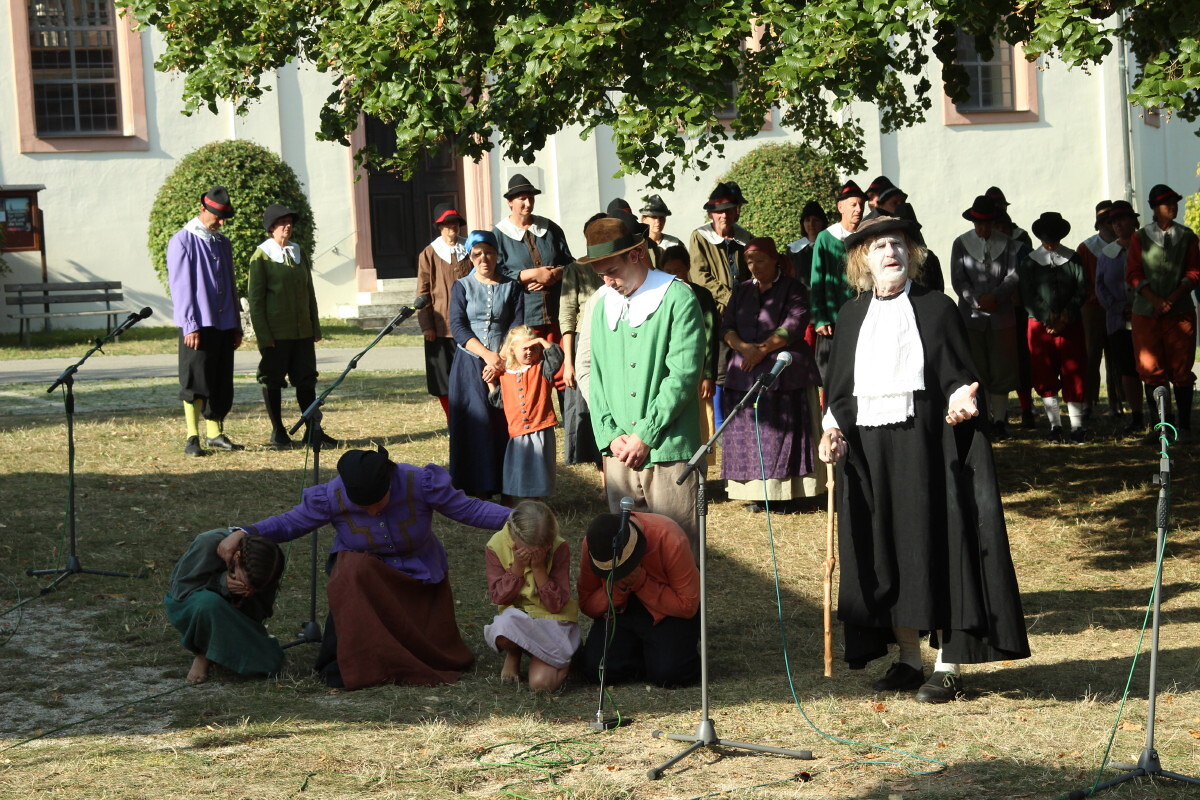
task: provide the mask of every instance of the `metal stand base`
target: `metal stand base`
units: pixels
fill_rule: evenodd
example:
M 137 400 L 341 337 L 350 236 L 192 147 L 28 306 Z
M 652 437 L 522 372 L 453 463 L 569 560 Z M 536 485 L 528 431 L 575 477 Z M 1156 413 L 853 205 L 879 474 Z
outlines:
M 1200 779 L 1162 769 L 1157 750 L 1148 746 L 1142 753 L 1137 764 L 1125 764 L 1113 762 L 1112 766 L 1118 769 L 1127 771 L 1124 774 L 1098 785 L 1093 789 L 1073 791 L 1067 796 L 1072 800 L 1080 800 L 1093 794 L 1140 777 L 1165 778 L 1193 785 L 1200 786 Z
M 69 577 L 76 574 L 82 574 L 119 577 L 145 578 L 146 576 L 140 573 L 136 574 L 114 571 L 91 570 L 83 568 L 79 559 L 76 555 L 72 554 L 67 557 L 66 566 L 62 568 L 42 569 L 38 570 L 32 569 L 26 569 L 27 576 L 58 575 L 58 577 L 48 585 L 40 590 L 40 594 L 44 595 L 53 591 L 64 581 Z
M 664 738 L 676 741 L 691 742 L 690 746 L 657 767 L 648 770 L 647 777 L 651 780 L 659 779 L 664 771 L 702 747 L 725 747 L 763 753 L 782 755 L 805 760 L 811 760 L 815 757 L 810 750 L 794 750 L 754 744 L 718 738 L 711 719 L 704 719 L 698 725 L 694 735 L 664 733 L 655 729 L 652 733 L 653 738 Z

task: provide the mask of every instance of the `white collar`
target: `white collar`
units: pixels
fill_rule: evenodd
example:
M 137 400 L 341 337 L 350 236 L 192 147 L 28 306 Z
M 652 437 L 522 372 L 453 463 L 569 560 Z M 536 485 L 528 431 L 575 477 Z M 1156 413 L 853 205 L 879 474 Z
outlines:
M 972 229 L 960 236 L 959 240 L 973 260 L 980 263 L 989 263 L 997 258 L 1007 246 L 1010 239 L 1004 234 L 998 231 L 993 231 L 992 235 L 986 240 L 982 238 Z
M 1098 232 L 1087 239 L 1083 243 L 1094 256 L 1098 257 L 1109 243 L 1104 240 Z
M 858 402 L 857 425 L 869 427 L 901 423 L 915 414 L 913 392 L 924 389 L 924 351 L 915 319 L 915 313 L 908 296 L 913 281 L 907 280 L 902 295 L 880 299 L 873 296 L 861 326 L 856 345 L 853 392 Z
M 789 251 L 793 253 L 798 254 L 813 244 L 805 237 L 802 238 L 792 242 L 787 246 Z
M 637 328 L 647 320 L 660 306 L 670 285 L 676 279 L 672 275 L 656 270 L 649 270 L 643 283 L 633 294 L 626 298 L 607 285 L 602 287 L 597 293 L 603 302 L 607 325 L 614 332 L 623 317 L 631 328 Z
M 438 237 L 431 242 L 431 246 L 437 256 L 443 261 L 450 263 L 454 261 L 463 261 L 466 257 L 465 242 L 465 238 L 461 237 L 456 237 L 456 242 L 453 246 L 446 244 L 442 238 Z
M 519 228 L 510 218 L 506 217 L 495 225 L 495 229 L 516 241 L 523 241 L 527 229 Z M 542 238 L 548 231 L 548 219 L 535 215 L 531 215 L 530 225 L 527 230 L 532 233 L 535 238 Z
M 1114 241 L 1107 244 L 1102 250 L 1102 254 L 1110 259 L 1114 259 L 1120 256 L 1125 251 L 1125 247 L 1117 240 Z
M 840 241 L 844 241 L 852 232 L 845 228 L 839 221 L 829 226 L 826 231 Z
M 726 238 L 716 233 L 711 222 L 697 228 L 696 231 L 709 242 L 714 245 L 721 245 L 726 241 Z M 745 231 L 735 224 L 732 230 L 731 240 L 743 246 L 747 243 L 749 238 Z
M 286 248 L 282 247 L 272 238 L 268 238 L 257 247 L 276 263 L 284 263 L 285 259 L 284 256 L 285 250 L 293 264 L 300 264 L 301 250 L 295 242 L 289 242 Z
M 1051 251 L 1045 249 L 1044 245 L 1040 246 L 1029 254 L 1030 259 L 1042 266 L 1060 266 L 1071 260 L 1075 254 L 1060 243 L 1055 249 Z
M 211 231 L 203 225 L 198 216 L 193 218 L 184 226 L 184 230 L 200 238 L 206 242 L 211 242 L 222 235 Z

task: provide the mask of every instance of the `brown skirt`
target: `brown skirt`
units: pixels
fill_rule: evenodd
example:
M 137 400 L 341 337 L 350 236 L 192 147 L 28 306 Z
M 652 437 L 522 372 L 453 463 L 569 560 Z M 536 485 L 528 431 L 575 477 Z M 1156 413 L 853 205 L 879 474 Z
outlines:
M 355 689 L 386 683 L 425 685 L 456 682 L 463 671 L 474 663 L 474 655 L 460 637 L 454 614 L 454 604 L 448 577 L 438 584 L 430 585 L 416 581 L 367 554 L 343 551 L 336 558 L 328 586 L 329 603 L 337 634 L 337 659 L 346 689 Z

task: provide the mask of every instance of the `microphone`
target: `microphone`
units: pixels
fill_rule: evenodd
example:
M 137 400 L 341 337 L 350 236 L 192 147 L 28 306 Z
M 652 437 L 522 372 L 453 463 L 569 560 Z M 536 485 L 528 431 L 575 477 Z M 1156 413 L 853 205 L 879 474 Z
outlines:
M 781 372 L 793 362 L 794 358 L 790 352 L 782 351 L 778 356 L 770 371 L 765 373 L 761 373 L 750 391 L 751 394 L 757 393 L 770 387 L 778 377 Z
M 153 312 L 150 307 L 144 307 L 141 311 L 130 313 L 127 319 L 118 326 L 108 337 L 114 338 L 130 328 L 138 322 L 151 316 Z
M 618 554 L 628 540 L 628 532 L 630 519 L 630 515 L 635 505 L 635 502 L 632 497 L 626 496 L 621 498 L 619 503 L 620 509 L 620 520 L 618 529 L 614 535 L 613 544 L 613 570 L 617 567 Z
M 1153 396 L 1158 416 L 1159 422 L 1166 423 L 1165 409 L 1168 393 L 1166 386 L 1156 386 L 1153 392 Z M 1163 434 L 1165 437 L 1165 429 L 1163 429 Z
M 426 295 L 421 295 L 414 299 L 412 306 L 402 306 L 398 314 L 388 324 L 384 329 L 385 334 L 389 333 L 402 322 L 411 316 L 418 310 L 423 308 L 429 304 L 430 298 Z

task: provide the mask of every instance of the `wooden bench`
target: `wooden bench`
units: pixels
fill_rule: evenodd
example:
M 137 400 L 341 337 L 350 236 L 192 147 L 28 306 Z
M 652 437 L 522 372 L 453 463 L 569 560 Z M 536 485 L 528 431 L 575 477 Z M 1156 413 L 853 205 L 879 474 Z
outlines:
M 107 316 L 110 330 L 118 324 L 117 318 L 127 311 L 112 305 L 123 301 L 122 284 L 118 281 L 94 281 L 94 282 L 5 284 L 6 306 L 17 306 L 17 311 L 8 313 L 9 317 L 19 320 L 21 339 L 23 346 L 30 347 L 31 320 L 94 316 Z M 104 309 L 50 311 L 45 307 L 75 304 L 102 304 Z

